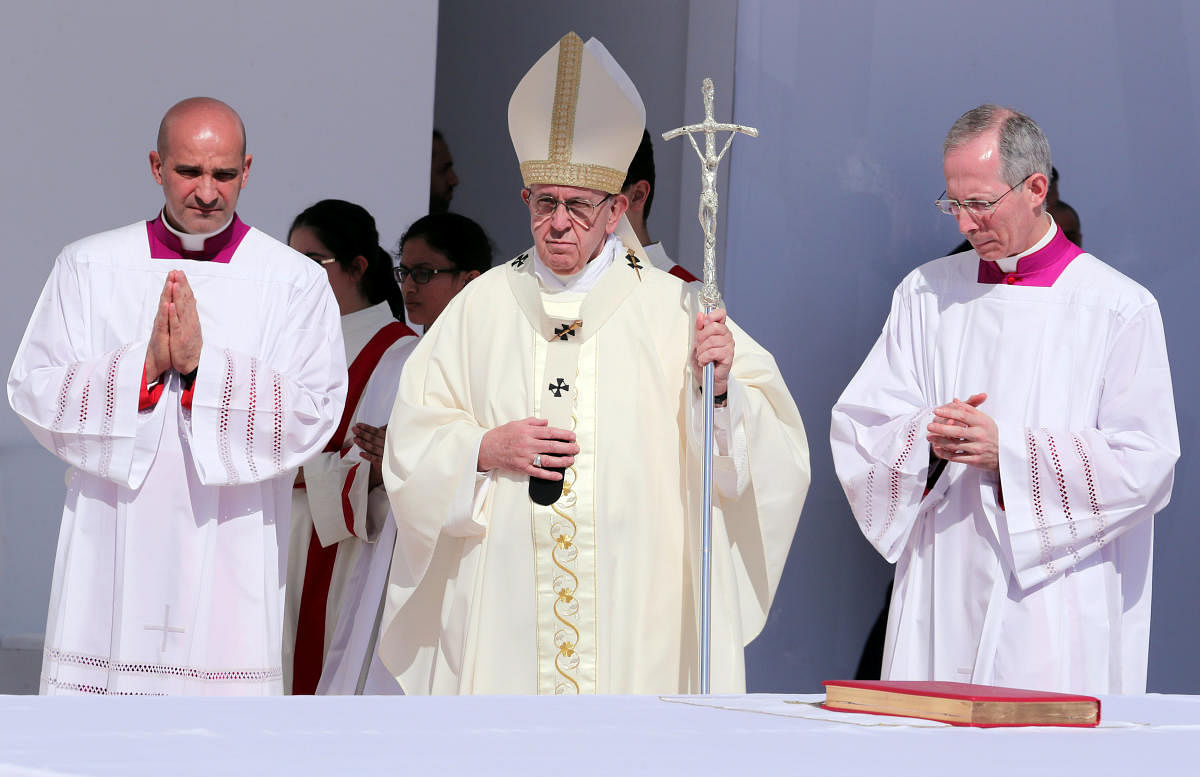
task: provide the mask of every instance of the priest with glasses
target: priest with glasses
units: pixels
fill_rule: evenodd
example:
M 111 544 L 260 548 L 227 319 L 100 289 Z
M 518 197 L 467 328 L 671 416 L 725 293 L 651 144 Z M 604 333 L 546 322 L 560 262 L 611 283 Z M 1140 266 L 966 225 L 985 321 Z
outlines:
M 972 249 L 919 266 L 896 288 L 882 334 L 833 409 L 831 440 L 836 469 L 862 533 L 896 569 L 883 657 L 883 679 L 956 681 L 1070 692 L 1127 694 L 1145 691 L 1150 620 L 1153 517 L 1170 499 L 1179 444 L 1163 326 L 1158 305 L 1148 290 L 1070 242 L 1044 207 L 1051 172 L 1050 145 L 1033 119 L 1006 108 L 985 104 L 958 118 L 943 143 L 946 192 L 935 205 L 955 220 Z
M 534 247 L 476 279 L 452 301 L 406 365 L 389 431 L 383 471 L 399 526 L 379 652 L 408 694 L 679 693 L 698 689 L 699 540 L 704 416 L 700 387 L 703 364 L 714 363 L 716 414 L 712 688 L 723 693 L 745 690 L 743 648 L 764 625 L 808 487 L 808 450 L 801 419 L 771 356 L 718 310 L 703 315 L 687 284 L 651 266 L 623 215 L 628 202 L 620 190 L 644 129 L 644 108 L 630 80 L 598 41 L 583 42 L 571 32 L 542 57 L 517 86 L 509 106 L 509 126 L 524 181 Z

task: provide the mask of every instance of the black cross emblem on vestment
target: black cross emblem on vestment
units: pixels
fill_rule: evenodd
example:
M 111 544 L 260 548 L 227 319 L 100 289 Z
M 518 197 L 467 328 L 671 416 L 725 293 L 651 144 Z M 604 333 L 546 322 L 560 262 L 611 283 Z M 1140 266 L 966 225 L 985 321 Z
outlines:
M 637 271 L 639 279 L 640 281 L 640 271 L 643 267 L 633 249 L 627 249 L 627 262 L 628 266 Z
M 556 383 L 549 384 L 548 388 L 553 393 L 556 398 L 561 397 L 562 393 L 569 391 L 570 386 L 560 377 L 556 379 Z
M 515 258 L 511 263 L 514 268 L 520 268 L 524 264 L 528 257 L 528 251 Z
M 581 325 L 581 322 L 577 321 L 570 324 L 564 324 L 554 329 L 554 334 L 557 339 L 564 341 L 568 340 L 568 336 L 574 336 L 577 334 L 576 327 Z

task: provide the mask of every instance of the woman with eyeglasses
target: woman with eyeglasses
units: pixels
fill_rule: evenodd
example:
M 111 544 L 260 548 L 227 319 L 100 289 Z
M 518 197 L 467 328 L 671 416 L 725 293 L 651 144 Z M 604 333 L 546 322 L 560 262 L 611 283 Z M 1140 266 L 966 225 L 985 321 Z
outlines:
M 410 322 L 429 328 L 451 299 L 470 281 L 491 268 L 492 246 L 484 230 L 470 218 L 454 213 L 439 213 L 423 217 L 414 222 L 401 238 L 399 243 L 400 263 L 395 269 L 395 278 L 402 285 L 405 308 Z
M 285 692 L 301 694 L 402 693 L 398 685 L 376 656 L 378 620 L 396 533 L 381 475 L 382 445 L 402 366 L 417 342 L 416 334 L 397 318 L 401 317 L 401 297 L 388 252 L 380 246 L 374 218 L 358 204 L 327 198 L 298 214 L 288 234 L 289 246 L 324 267 L 339 306 L 350 382 L 342 421 L 325 449 L 301 468 L 293 492 L 283 646 Z

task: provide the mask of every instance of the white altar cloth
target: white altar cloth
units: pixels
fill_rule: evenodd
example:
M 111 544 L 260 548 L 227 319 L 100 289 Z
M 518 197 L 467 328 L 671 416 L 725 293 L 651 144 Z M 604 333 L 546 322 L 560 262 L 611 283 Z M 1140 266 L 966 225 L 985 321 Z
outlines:
M 968 729 L 891 717 L 835 714 L 816 708 L 817 695 L 747 695 L 703 697 L 326 697 L 226 698 L 81 698 L 0 696 L 0 777 L 99 777 L 254 775 L 258 777 L 343 774 L 480 775 L 867 775 L 986 777 L 990 775 L 1195 775 L 1200 769 L 1200 696 L 1102 697 L 1102 727 L 1095 729 L 1036 728 Z

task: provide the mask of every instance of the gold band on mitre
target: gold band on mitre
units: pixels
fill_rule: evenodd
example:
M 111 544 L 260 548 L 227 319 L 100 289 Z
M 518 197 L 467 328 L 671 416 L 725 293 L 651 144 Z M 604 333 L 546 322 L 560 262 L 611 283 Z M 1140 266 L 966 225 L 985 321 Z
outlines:
M 518 84 L 509 105 L 509 126 L 525 186 L 541 183 L 589 188 L 615 194 L 620 192 L 626 176 L 626 170 L 640 142 L 645 114 L 641 100 L 628 77 L 599 41 L 591 40 L 586 45 L 571 31 L 539 59 Z M 585 95 L 586 104 L 581 104 L 581 94 Z
M 528 187 L 538 183 L 580 187 L 599 190 L 611 194 L 620 193 L 627 175 L 626 171 L 595 165 L 548 160 L 527 161 L 520 164 L 524 185 Z

